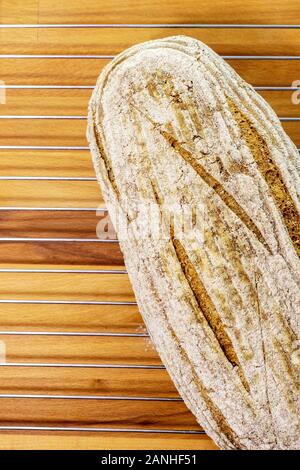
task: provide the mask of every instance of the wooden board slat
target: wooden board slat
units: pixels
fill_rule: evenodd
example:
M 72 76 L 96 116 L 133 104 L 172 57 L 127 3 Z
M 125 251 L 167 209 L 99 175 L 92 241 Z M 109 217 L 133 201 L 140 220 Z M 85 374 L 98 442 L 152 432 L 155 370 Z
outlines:
M 50 263 L 60 265 L 80 265 L 85 264 L 93 266 L 109 265 L 115 265 L 122 266 L 124 262 L 122 254 L 119 248 L 118 244 L 84 243 L 35 242 L 0 242 L 0 258 L 2 263 L 8 265 L 17 263 L 24 264 L 30 263 L 33 265 Z M 59 237 L 58 233 L 55 237 Z
M 86 138 L 86 120 L 58 119 L 6 119 L 0 121 L 0 145 L 21 145 L 72 146 L 88 146 Z M 300 146 L 300 122 L 283 122 L 284 129 L 297 146 Z M 91 195 L 93 191 L 93 198 L 97 198 L 96 191 L 96 184 L 85 183 L 81 189 L 88 188 Z M 55 198 L 61 197 L 56 194 Z M 94 188 L 95 192 L 91 189 Z
M 23 205 L 31 207 L 46 207 L 50 206 L 61 207 L 99 207 L 104 205 L 97 182 L 95 181 L 57 181 L 53 180 L 47 181 L 20 181 L 1 181 L 0 198 L 0 204 L 3 206 L 16 206 Z M 52 145 L 51 140 L 49 140 L 49 145 Z
M 38 433 L 35 432 L 17 433 L 2 432 L 0 443 L 0 449 L 20 450 L 24 449 L 33 450 L 41 449 L 46 450 L 66 449 L 73 450 L 109 450 L 120 449 L 124 450 L 128 449 L 145 450 L 155 450 L 160 449 L 169 450 L 217 450 L 216 445 L 207 436 L 182 434 L 149 434 L 143 435 L 136 433 L 92 433 L 83 436 L 77 433 Z
M 0 273 L 0 299 L 10 298 L 19 299 L 47 299 L 86 300 L 127 301 L 135 301 L 133 291 L 127 275 L 113 274 L 91 274 L 87 275 L 81 274 L 77 274 L 75 278 L 73 274 L 38 274 L 28 274 Z
M 115 396 L 150 397 L 178 397 L 178 394 L 168 374 L 165 369 L 111 369 L 107 368 L 101 369 L 83 368 L 79 369 L 73 368 L 13 367 L 15 368 L 2 368 L 1 372 L 0 393 L 41 394 L 92 395 Z
M 57 176 L 80 177 L 94 177 L 95 175 L 89 150 L 43 150 L 15 149 L 0 149 L 0 175 L 5 176 Z M 2 108 L 6 108 L 5 104 Z
M 66 400 L 50 399 L 35 399 L 32 407 L 33 400 L 23 399 L 7 399 L 1 398 L 2 408 L 2 420 L 5 425 L 17 425 L 21 422 L 24 425 L 30 426 L 34 422 L 42 426 L 78 426 L 82 425 L 82 416 L 86 417 L 84 427 L 90 428 L 97 427 L 122 428 L 159 429 L 190 429 L 199 430 L 199 426 L 194 418 L 183 403 L 179 402 L 147 401 L 142 404 L 137 401 L 125 401 L 101 400 L 97 401 L 91 400 L 79 400 L 73 401 L 73 406 L 66 406 Z
M 295 29 L 288 30 L 284 29 L 220 29 L 208 28 L 204 29 L 198 28 L 128 28 L 124 29 L 118 28 L 92 28 L 86 29 L 70 28 L 66 29 L 56 28 L 44 28 L 40 29 L 0 29 L 1 54 L 94 54 L 115 55 L 135 44 L 176 35 L 187 35 L 200 40 L 215 50 L 218 54 L 233 55 L 300 55 L 300 39 L 299 30 Z
M 21 120 L 10 119 L 0 121 L 0 145 L 16 145 L 61 146 L 87 146 L 86 134 L 86 120 L 55 120 L 51 119 L 41 120 L 37 119 Z
M 41 59 L 36 58 L 32 59 L 28 58 L 24 59 L 0 58 L 0 68 L 2 72 L 1 80 L 8 85 L 90 85 L 94 86 L 98 75 L 103 68 L 110 60 L 98 59 L 49 59 L 45 58 Z
M 57 59 L 41 58 L 27 59 L 0 58 L 1 80 L 8 85 L 83 85 L 94 86 L 97 78 L 102 69 L 110 61 L 105 59 Z M 254 86 L 291 86 L 292 82 L 298 79 L 299 73 L 299 60 L 254 60 L 256 59 L 241 60 L 235 59 L 227 61 L 245 80 Z
M 300 117 L 300 104 L 295 104 L 294 99 L 295 95 L 295 91 L 260 91 L 259 94 L 264 98 L 277 114 L 278 116 L 283 117 Z M 298 97 L 299 93 L 296 92 Z
M 89 305 L 53 305 L 2 304 L 0 312 L 0 322 L 2 331 L 24 331 L 77 332 L 136 333 L 145 333 L 146 329 L 138 310 L 137 306 L 131 306 L 103 305 L 99 306 Z M 73 274 L 74 278 L 74 283 L 76 286 L 76 278 L 77 274 Z M 48 265 L 47 268 L 54 268 L 53 265 Z M 99 283 L 101 283 L 101 276 L 99 273 Z M 60 269 L 65 268 L 70 268 L 68 267 L 59 266 Z M 88 268 L 76 266 L 76 269 L 83 268 Z M 23 274 L 19 274 L 15 276 L 17 282 L 17 277 Z M 46 276 L 53 276 L 50 273 Z
M 292 86 L 293 82 L 298 79 L 300 62 L 297 60 L 260 60 L 251 59 L 247 60 L 228 60 L 228 62 L 242 78 L 252 85 L 255 86 Z
M 85 116 L 87 113 L 87 107 L 92 91 L 88 89 L 7 89 L 7 102 L 0 107 L 1 115 L 61 115 L 66 112 L 66 115 L 80 115 Z M 287 116 L 296 117 L 300 117 L 300 105 L 293 104 L 292 99 L 293 91 L 260 91 L 261 96 L 270 104 L 278 115 L 283 117 Z M 78 154 L 73 153 L 72 158 L 78 157 Z M 35 159 L 36 164 L 41 159 Z M 80 158 L 80 163 L 84 163 L 82 158 Z M 61 155 L 66 158 L 67 154 Z M 88 166 L 84 164 L 84 169 Z M 89 156 L 86 157 L 90 161 Z M 0 164 L 2 166 L 2 158 Z
M 84 239 L 95 238 L 97 225 L 105 217 L 107 217 L 107 213 L 97 215 L 96 211 L 46 211 L 18 210 L 0 210 L 0 237 L 46 237 L 51 238 L 55 237 L 68 238 L 79 238 Z M 39 201 L 35 201 L 38 208 L 39 206 Z M 51 205 L 53 208 L 53 203 L 50 199 Z M 20 200 L 16 202 L 23 203 Z
M 19 0 L 0 0 L 0 24 L 20 23 L 27 24 L 34 23 L 38 23 L 39 10 L 38 10 L 39 0 L 26 0 L 26 2 L 22 2 Z
M 13 336 L 2 336 L 1 339 L 5 341 L 6 349 L 6 358 L 7 362 L 47 363 L 110 364 L 129 364 L 133 365 L 137 364 L 145 366 L 150 365 L 160 365 L 161 362 L 149 339 L 140 337 L 102 337 L 98 338 L 94 337 L 83 338 L 79 337 L 56 337 L 51 336 L 47 337 L 37 336 L 32 337 L 26 336 L 19 337 Z
M 71 24 L 77 23 L 81 24 L 92 23 L 173 23 L 238 23 L 297 24 L 298 10 L 299 5 L 297 0 L 289 0 L 285 2 L 278 0 L 258 0 L 246 2 L 239 0 L 219 0 L 213 3 L 207 0 L 196 2 L 192 0 L 146 0 L 142 2 L 134 0 L 125 0 L 113 1 L 99 0 L 95 2 L 88 0 L 71 0 L 64 2 L 57 0 L 30 0 L 24 9 L 24 2 L 20 0 L 2 0 L 1 23 L 13 22 L 18 23 L 66 23 Z

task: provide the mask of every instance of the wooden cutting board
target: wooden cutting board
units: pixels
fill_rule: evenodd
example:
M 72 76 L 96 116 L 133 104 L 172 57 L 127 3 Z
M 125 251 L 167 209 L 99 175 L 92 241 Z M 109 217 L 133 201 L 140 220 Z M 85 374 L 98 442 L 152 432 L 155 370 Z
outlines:
M 203 432 L 178 396 L 150 341 L 134 301 L 133 293 L 126 273 L 113 271 L 124 269 L 122 256 L 116 243 L 100 243 L 96 241 L 96 227 L 102 216 L 94 210 L 103 203 L 95 178 L 85 136 L 87 103 L 97 76 L 110 57 L 135 43 L 176 34 L 188 34 L 205 42 L 219 53 L 249 82 L 255 86 L 283 120 L 283 127 L 300 148 L 300 121 L 285 118 L 300 118 L 300 105 L 292 103 L 292 83 L 299 78 L 299 66 L 300 46 L 299 28 L 250 28 L 248 24 L 291 25 L 300 24 L 298 0 L 249 1 L 233 0 L 206 1 L 178 0 L 111 1 L 74 0 L 68 1 L 54 0 L 2 1 L 0 5 L 1 23 L 21 26 L 0 29 L 1 52 L 0 61 L 0 78 L 7 89 L 0 89 L 0 134 L 0 238 L 0 352 L 2 363 L 0 367 L 0 426 L 9 428 L 0 430 L 0 449 L 216 449 L 215 445 Z M 107 27 L 77 27 L 90 24 L 111 25 Z M 39 120 L 33 116 L 53 116 Z M 245 25 L 238 28 L 226 24 Z M 45 430 L 30 429 L 42 426 Z

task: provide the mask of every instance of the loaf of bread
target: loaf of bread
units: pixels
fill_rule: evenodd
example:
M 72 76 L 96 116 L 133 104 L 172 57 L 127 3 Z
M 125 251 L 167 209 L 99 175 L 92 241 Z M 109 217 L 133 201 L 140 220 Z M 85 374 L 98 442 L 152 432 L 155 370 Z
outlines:
M 299 225 L 300 160 L 297 149 L 285 133 L 278 118 L 268 104 L 216 54 L 202 43 L 189 37 L 176 36 L 137 45 L 117 56 L 101 73 L 90 102 L 88 120 L 88 138 L 97 176 L 119 238 L 120 245 L 139 308 L 155 346 L 181 396 L 207 434 L 223 449 L 300 449 L 300 349 L 299 334 L 300 312 Z

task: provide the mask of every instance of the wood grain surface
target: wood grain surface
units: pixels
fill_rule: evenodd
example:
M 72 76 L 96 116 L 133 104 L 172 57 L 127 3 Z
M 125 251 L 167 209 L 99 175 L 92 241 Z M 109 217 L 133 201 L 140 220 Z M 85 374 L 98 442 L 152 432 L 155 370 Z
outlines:
M 0 425 L 122 428 L 136 428 L 149 431 L 145 434 L 121 432 L 60 432 L 0 431 L 0 449 L 215 449 L 213 442 L 206 435 L 150 433 L 151 430 L 190 431 L 201 430 L 181 400 L 160 361 L 147 334 L 136 305 L 105 305 L 38 303 L 3 303 L 4 300 L 89 302 L 106 301 L 120 302 L 135 301 L 127 274 L 6 272 L 7 269 L 38 269 L 87 270 L 124 269 L 122 256 L 118 244 L 87 241 L 96 238 L 96 226 L 106 214 L 94 211 L 72 211 L 71 208 L 91 208 L 104 207 L 97 181 L 35 180 L 1 180 L 0 199 L 0 346 L 6 349 L 6 361 L 24 365 L 0 366 L 0 390 L 1 400 Z M 8 86 L 93 86 L 98 75 L 109 59 L 91 58 L 15 58 L 2 55 L 114 55 L 137 42 L 177 34 L 189 34 L 205 42 L 222 55 L 300 56 L 299 29 L 225 28 L 165 28 L 166 24 L 299 24 L 299 0 L 247 1 L 235 0 L 201 1 L 183 0 L 106 1 L 78 0 L 65 1 L 51 0 L 0 0 L 0 23 L 5 24 L 82 24 L 159 24 L 154 28 L 140 27 L 74 28 L 0 28 L 0 80 Z M 0 105 L 0 116 L 11 116 L 0 120 L 0 146 L 86 146 L 85 119 L 17 119 L 12 116 L 85 116 L 91 89 L 33 88 L 6 88 L 6 103 Z M 88 150 L 0 148 L 0 177 L 60 177 L 95 178 Z M 249 59 L 235 58 L 228 61 L 242 77 L 256 87 L 289 87 L 299 78 L 299 59 Z M 300 117 L 300 106 L 292 103 L 292 90 L 259 90 L 280 117 Z M 300 147 L 300 121 L 282 123 L 296 145 Z M 17 332 L 80 333 L 105 333 L 107 336 L 22 335 Z M 31 363 L 81 364 L 82 367 L 29 367 Z M 92 396 L 99 399 L 48 399 L 47 395 Z M 40 398 L 7 398 L 4 394 L 41 395 Z M 110 366 L 141 366 L 141 368 L 83 367 L 96 364 Z M 11 237 L 28 237 L 39 240 L 25 241 L 2 240 Z M 33 210 L 50 207 L 69 209 L 61 211 Z M 84 242 L 65 242 L 63 238 L 88 240 Z M 57 238 L 62 241 L 43 241 L 39 238 Z
M 179 23 L 186 23 L 190 24 L 197 23 L 242 23 L 295 24 L 299 13 L 299 8 L 298 0 L 290 0 L 283 2 L 279 0 L 257 0 L 244 2 L 240 0 L 220 0 L 213 2 L 205 0 L 197 2 L 193 0 L 145 0 L 141 1 L 135 0 L 115 0 L 111 1 L 103 0 L 94 1 L 90 0 L 29 0 L 25 2 L 21 0 L 1 0 L 1 22 L 6 23 L 49 23 L 58 24 L 63 23 L 68 24 L 107 23 L 143 23 L 147 24 L 156 23 L 166 24 Z
M 10 29 L 1 31 L 1 54 L 37 54 L 114 55 L 139 42 L 162 38 L 172 35 L 187 35 L 192 36 L 204 42 L 219 54 L 230 55 L 286 55 L 288 50 L 288 55 L 300 55 L 300 37 L 297 29 L 286 30 L 282 29 L 269 30 L 265 29 L 233 29 L 195 28 L 191 29 L 182 27 L 175 30 L 168 28 L 108 28 L 96 28 L 82 29 L 74 28 L 50 28 Z

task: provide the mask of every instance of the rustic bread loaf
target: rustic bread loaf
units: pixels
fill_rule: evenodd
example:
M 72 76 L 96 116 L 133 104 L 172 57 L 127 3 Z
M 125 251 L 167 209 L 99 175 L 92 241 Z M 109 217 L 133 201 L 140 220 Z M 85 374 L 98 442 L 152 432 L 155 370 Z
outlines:
M 278 118 L 264 100 L 215 53 L 201 42 L 188 37 L 177 36 L 138 45 L 117 56 L 101 73 L 90 102 L 88 121 L 88 137 L 97 175 L 118 234 L 126 265 L 141 313 L 160 356 L 185 402 L 209 436 L 223 449 L 300 449 L 300 403 L 299 384 L 300 362 L 299 325 L 300 316 L 299 221 L 300 162 L 298 151 L 283 130 Z M 178 219 L 183 214 L 189 219 L 184 230 Z

